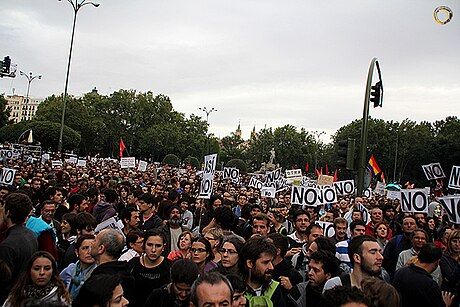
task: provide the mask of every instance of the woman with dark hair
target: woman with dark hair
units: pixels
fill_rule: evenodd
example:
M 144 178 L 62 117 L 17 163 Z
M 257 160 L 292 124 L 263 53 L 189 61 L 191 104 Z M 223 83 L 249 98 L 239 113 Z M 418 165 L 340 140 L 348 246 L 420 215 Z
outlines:
M 451 292 L 455 297 L 452 306 L 459 306 L 460 282 L 460 230 L 453 230 L 450 234 L 447 241 L 446 247 L 446 251 L 444 252 L 440 262 L 440 265 L 442 276 L 441 290 L 444 291 Z
M 449 236 L 452 231 L 452 229 L 447 226 L 443 226 L 439 232 L 438 239 L 433 243 L 440 247 L 443 251 L 445 251 L 447 247 L 447 243 Z
M 74 307 L 123 307 L 128 306 L 129 302 L 123 295 L 124 295 L 122 286 L 120 276 L 116 274 L 111 275 L 105 274 L 101 274 L 89 279 L 83 286 L 72 305 Z
M 64 268 L 63 264 L 63 260 L 66 252 L 70 245 L 76 241 L 77 235 L 77 231 L 75 226 L 76 214 L 74 213 L 65 213 L 62 217 L 60 228 L 60 236 L 58 237 L 57 248 L 59 263 L 59 267 L 61 270 Z
M 242 277 L 240 275 L 234 274 L 228 274 L 230 275 L 226 275 L 227 279 L 228 279 L 233 289 L 233 296 L 232 307 L 241 307 L 246 306 L 247 301 L 245 295 L 246 288 L 246 284 Z
M 117 208 L 117 212 L 120 213 L 126 208 L 128 207 L 128 195 L 130 194 L 130 190 L 128 186 L 122 184 L 118 186 L 118 196 L 119 194 L 118 202 L 116 206 Z
M 387 240 L 389 229 L 388 225 L 382 222 L 381 222 L 374 224 L 374 231 L 373 229 L 374 235 L 374 236 L 377 240 L 377 241 L 381 248 L 383 250 L 388 242 L 388 238 Z
M 435 242 L 438 238 L 438 224 L 439 226 L 438 219 L 435 217 L 429 217 L 427 221 L 426 227 L 424 228 L 427 232 L 429 237 L 429 241 L 427 242 Z
M 200 237 L 194 240 L 192 244 L 191 251 L 192 259 L 198 267 L 200 275 L 204 275 L 211 270 L 217 267 L 217 264 L 213 261 L 214 255 L 210 242 L 206 238 Z
M 235 274 L 239 274 L 238 262 L 239 260 L 239 254 L 242 249 L 244 242 L 239 238 L 235 236 L 231 236 L 224 240 L 221 248 L 217 249 L 221 255 L 221 261 L 218 268 L 216 270 L 225 275 L 231 273 Z
M 23 306 L 26 300 L 31 299 L 39 301 L 43 304 L 50 303 L 59 303 L 65 306 L 70 306 L 70 295 L 60 277 L 56 265 L 56 261 L 52 255 L 45 251 L 40 251 L 35 253 L 29 261 L 25 270 L 15 284 L 10 293 L 7 300 L 3 306 L 6 307 L 14 307 Z

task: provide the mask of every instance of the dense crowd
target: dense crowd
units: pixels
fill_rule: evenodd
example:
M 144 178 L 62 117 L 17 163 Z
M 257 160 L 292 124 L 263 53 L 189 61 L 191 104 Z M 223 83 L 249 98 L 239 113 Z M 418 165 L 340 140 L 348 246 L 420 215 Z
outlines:
M 237 183 L 216 174 L 211 199 L 199 199 L 200 173 L 193 169 L 180 169 L 162 165 L 149 164 L 146 171 L 123 168 L 115 160 L 91 159 L 84 167 L 65 162 L 53 168 L 51 161 L 26 161 L 11 159 L 4 161 L 4 167 L 16 169 L 13 186 L 0 186 L 0 303 L 7 306 L 151 306 L 457 306 L 460 281 L 460 231 L 458 225 L 450 223 L 433 195 L 427 213 L 403 213 L 398 199 L 375 195 L 368 198 L 343 195 L 334 203 L 304 208 L 292 204 L 289 186 L 278 192 L 274 198 L 262 197 L 259 190 L 248 186 L 250 176 L 242 176 Z

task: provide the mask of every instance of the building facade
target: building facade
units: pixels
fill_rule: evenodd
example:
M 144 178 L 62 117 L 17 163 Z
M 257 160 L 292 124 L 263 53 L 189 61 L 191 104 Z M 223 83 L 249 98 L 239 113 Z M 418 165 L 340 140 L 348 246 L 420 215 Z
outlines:
M 26 97 L 18 95 L 6 95 L 7 104 L 7 108 L 10 108 L 10 115 L 9 119 L 14 123 L 17 123 L 21 121 L 28 120 L 32 120 L 34 117 L 39 106 L 43 99 L 29 97 L 28 102 Z

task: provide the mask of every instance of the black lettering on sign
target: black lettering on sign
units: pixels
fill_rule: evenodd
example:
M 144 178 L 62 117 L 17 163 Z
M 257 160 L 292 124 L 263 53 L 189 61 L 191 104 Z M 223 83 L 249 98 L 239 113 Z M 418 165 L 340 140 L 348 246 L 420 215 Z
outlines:
M 444 178 L 445 176 L 440 164 L 441 163 L 431 163 L 433 164 L 426 165 L 422 165 L 422 168 L 428 180 L 430 180 Z
M 401 207 L 403 212 L 409 212 L 428 213 L 428 194 L 426 189 L 410 189 L 408 190 L 401 190 Z
M 8 185 L 12 185 L 15 177 L 15 172 L 17 171 L 14 169 L 4 168 L 3 167 L 2 172 L 0 175 L 0 183 L 2 183 Z
M 449 181 L 449 188 L 456 189 L 460 189 L 460 166 L 453 166 L 452 169 Z
M 453 196 L 439 197 L 438 199 L 441 205 L 446 212 L 448 216 L 450 221 L 457 224 L 460 224 L 460 196 L 455 195 L 457 196 Z

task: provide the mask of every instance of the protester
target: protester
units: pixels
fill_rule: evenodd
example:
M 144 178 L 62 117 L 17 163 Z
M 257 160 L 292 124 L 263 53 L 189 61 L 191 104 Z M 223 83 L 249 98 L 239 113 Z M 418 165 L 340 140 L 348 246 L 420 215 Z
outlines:
M 370 300 L 372 307 L 395 307 L 400 306 L 400 299 L 399 294 L 395 288 L 391 285 L 379 279 L 374 277 L 369 277 L 371 278 L 364 279 L 361 284 L 361 288 L 366 297 Z
M 388 238 L 389 228 L 384 222 L 379 222 L 374 225 L 374 236 L 382 249 L 383 251 L 389 240 L 386 238 Z
M 189 307 L 190 301 L 190 290 L 194 281 L 198 278 L 199 275 L 198 268 L 192 260 L 188 259 L 179 259 L 171 266 L 171 282 L 161 288 L 155 289 L 152 291 L 144 306 L 173 307 Z
M 460 230 L 455 230 L 450 233 L 447 242 L 447 247 L 443 254 L 440 262 L 440 266 L 442 278 L 441 290 L 451 292 L 455 297 L 453 302 L 453 306 L 458 306 L 460 299 L 459 294 L 460 296 Z
M 233 291 L 232 287 L 230 283 L 226 277 L 216 272 L 212 272 L 205 275 L 201 275 L 193 284 L 191 290 L 191 300 L 192 306 L 198 307 L 215 306 L 231 306 L 233 298 Z
M 6 301 L 3 306 L 8 307 L 24 306 L 28 302 L 39 302 L 41 305 L 57 303 L 63 304 L 60 306 L 70 306 L 70 295 L 60 277 L 57 270 L 56 261 L 50 253 L 43 251 L 38 251 L 30 259 L 25 270 L 17 281 Z
M 116 274 L 101 274 L 89 280 L 83 286 L 79 294 L 73 302 L 72 307 L 88 307 L 117 306 L 124 307 L 128 306 L 129 302 L 125 297 L 120 276 Z
M 219 252 L 221 255 L 221 260 L 219 264 L 218 271 L 225 275 L 232 273 L 233 274 L 239 274 L 238 262 L 239 260 L 239 255 L 241 251 L 244 244 L 243 240 L 238 237 L 235 236 L 224 239 L 223 246 L 219 248 Z
M 143 306 L 145 303 L 152 290 L 157 289 L 170 282 L 170 273 L 171 261 L 162 256 L 165 246 L 165 240 L 162 233 L 154 230 L 150 230 L 144 234 L 144 240 L 143 244 L 144 248 L 144 253 L 139 257 L 133 258 L 129 263 L 130 267 L 130 271 L 135 280 L 135 284 L 134 297 L 131 301 L 132 306 Z
M 72 263 L 61 272 L 60 275 L 66 287 L 70 293 L 72 299 L 75 299 L 85 281 L 90 277 L 93 270 L 95 269 L 96 265 L 95 259 L 91 255 L 90 250 L 95 238 L 93 235 L 82 235 L 77 239 L 76 246 L 76 251 L 78 259 L 77 263 Z
M 190 259 L 192 255 L 190 251 L 194 237 L 193 233 L 189 231 L 183 231 L 179 236 L 178 247 L 179 249 L 175 251 L 171 251 L 168 256 L 167 258 L 172 261 L 174 261 L 180 259 Z
M 143 233 L 137 230 L 132 230 L 127 234 L 126 239 L 126 248 L 128 248 L 120 257 L 118 260 L 121 261 L 129 261 L 135 257 L 139 257 L 143 252 L 143 246 L 144 240 Z
M 213 261 L 214 257 L 214 253 L 213 253 L 211 245 L 208 240 L 202 237 L 198 237 L 193 240 L 191 249 L 190 249 L 193 261 L 198 267 L 200 274 L 201 275 L 205 274 L 211 270 L 217 267 L 217 264 Z
M 221 259 L 221 256 L 218 250 L 221 245 L 224 235 L 222 229 L 217 227 L 211 227 L 213 228 L 208 228 L 203 234 L 204 238 L 209 241 L 211 245 L 213 254 L 214 254 L 214 259 L 212 260 L 216 263 L 219 263 Z

